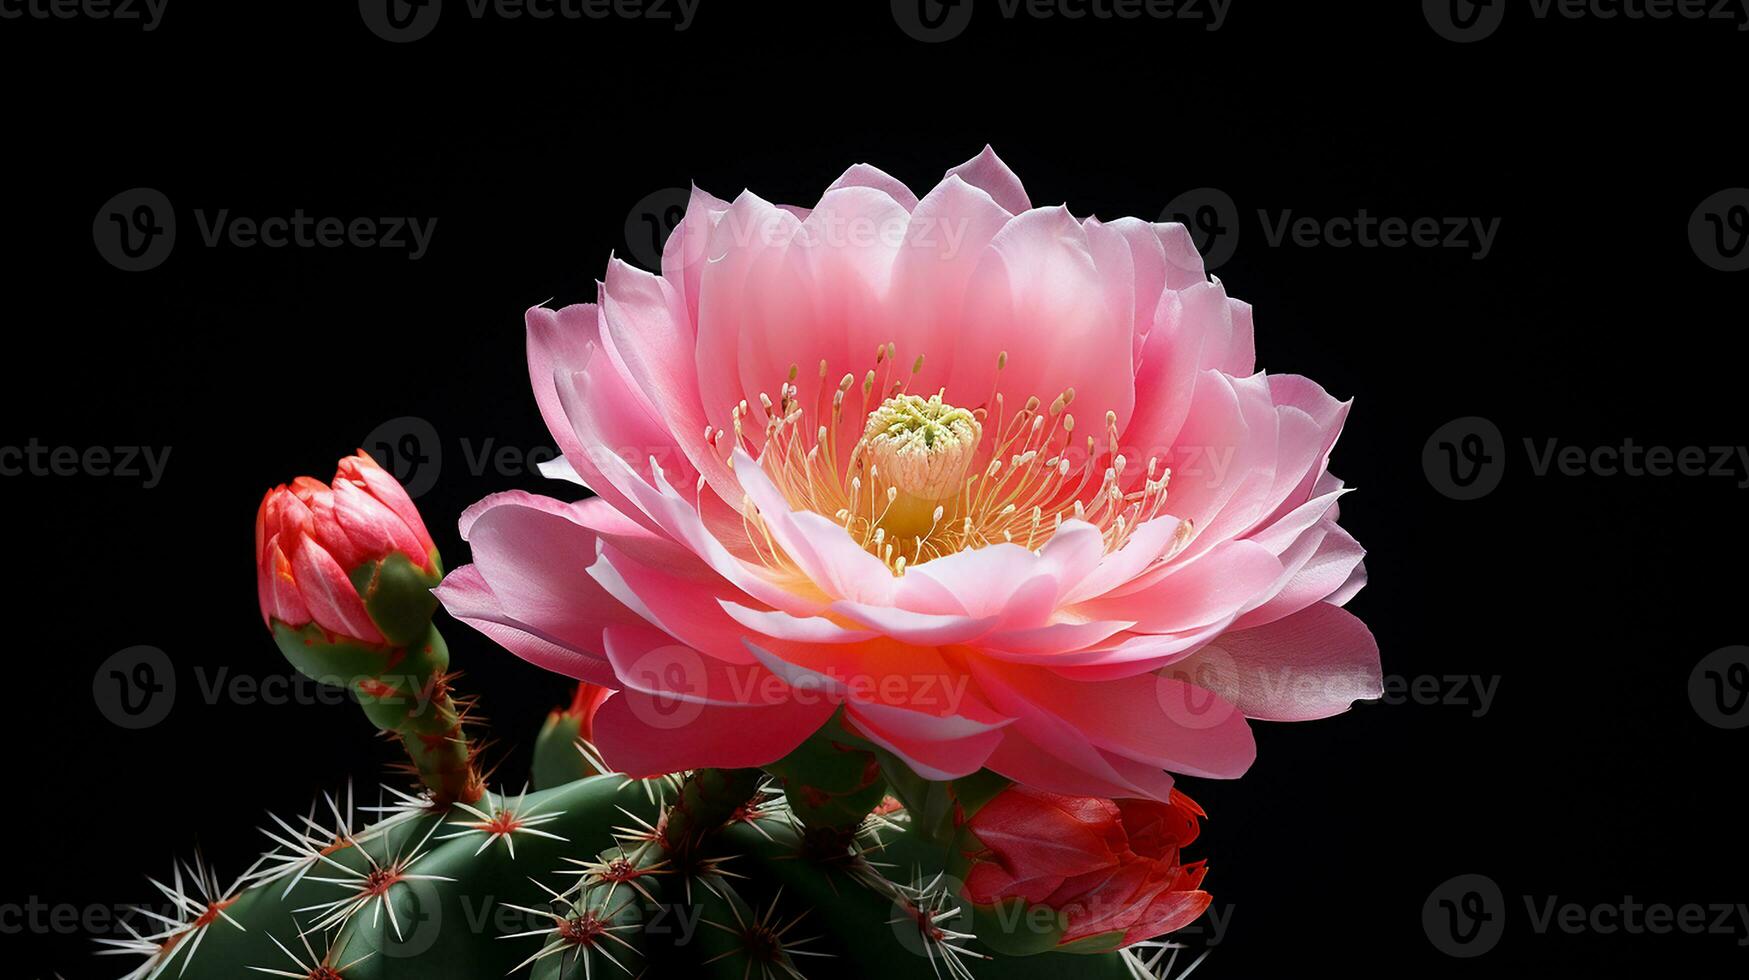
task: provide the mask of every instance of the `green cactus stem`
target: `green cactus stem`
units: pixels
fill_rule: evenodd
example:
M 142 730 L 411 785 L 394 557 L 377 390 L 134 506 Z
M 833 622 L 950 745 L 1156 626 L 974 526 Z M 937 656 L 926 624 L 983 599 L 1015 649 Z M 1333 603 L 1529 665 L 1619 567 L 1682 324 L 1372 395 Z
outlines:
M 478 802 L 486 791 L 476 764 L 476 752 L 465 733 L 465 710 L 452 695 L 448 646 L 434 625 L 428 625 L 418 640 L 401 647 L 372 646 L 333 637 L 314 624 L 297 629 L 275 621 L 273 634 L 283 654 L 300 672 L 318 681 L 351 689 L 368 718 L 380 730 L 398 735 L 410 758 L 411 768 L 439 805 Z
M 781 760 L 766 769 L 781 782 L 790 810 L 805 829 L 804 839 L 811 853 L 823 859 L 844 856 L 870 813 L 880 806 L 888 791 L 888 783 L 872 745 L 847 730 L 835 719 Z
M 725 826 L 740 810 L 755 801 L 764 775 L 759 769 L 701 769 L 689 774 L 683 782 L 677 799 L 667 812 L 659 828 L 660 842 L 678 868 L 686 868 L 707 838 Z

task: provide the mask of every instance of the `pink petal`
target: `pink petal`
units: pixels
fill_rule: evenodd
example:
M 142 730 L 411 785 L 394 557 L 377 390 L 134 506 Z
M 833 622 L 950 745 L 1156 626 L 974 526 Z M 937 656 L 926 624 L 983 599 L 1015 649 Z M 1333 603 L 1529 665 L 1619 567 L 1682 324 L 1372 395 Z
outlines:
M 986 145 L 979 155 L 968 161 L 947 171 L 947 176 L 956 176 L 966 183 L 987 193 L 993 200 L 1011 213 L 1017 215 L 1031 209 L 1030 200 L 1019 179 L 997 155 L 991 146 Z
M 1025 212 L 1014 219 L 993 239 L 968 283 L 947 395 L 975 404 L 998 386 L 1005 397 L 1003 415 L 1012 414 L 1032 395 L 1047 405 L 1071 387 L 1077 391 L 1071 411 L 1097 434 L 1108 411 L 1116 414 L 1119 433 L 1126 426 L 1134 404 L 1134 373 L 1129 316 L 1116 317 L 1085 229 L 1064 207 Z M 1006 367 L 998 371 L 999 354 L 1007 352 Z
M 1326 474 L 1329 459 L 1353 402 L 1338 402 L 1320 386 L 1308 379 L 1294 375 L 1270 376 L 1269 383 L 1272 400 L 1279 406 L 1298 409 L 1313 420 L 1318 430 L 1314 446 L 1300 448 L 1296 455 L 1305 462 L 1292 489 L 1282 488 L 1276 492 L 1281 501 L 1274 513 L 1262 520 L 1265 525 L 1318 493 L 1317 484 Z
M 264 568 L 259 577 L 258 586 L 263 593 L 262 604 L 267 616 L 292 626 L 302 626 L 312 620 L 307 604 L 298 589 L 295 577 L 289 578 L 282 570 L 291 568 L 290 560 L 282 551 L 279 535 L 275 535 L 265 543 Z
M 892 733 L 882 726 L 863 709 L 850 711 L 847 721 L 857 732 L 898 757 L 917 774 L 927 780 L 941 781 L 965 777 L 982 769 L 1003 738 L 1001 732 L 991 731 L 957 739 L 910 738 Z
M 611 624 L 637 622 L 636 616 L 591 579 L 585 569 L 596 552 L 599 533 L 581 521 L 608 510 L 606 503 L 595 500 L 574 508 L 536 498 L 500 496 L 489 507 L 473 514 L 467 528 L 477 574 L 493 595 L 502 616 L 572 650 L 599 653 L 601 629 Z
M 1307 534 L 1304 541 L 1296 544 L 1295 554 L 1283 556 L 1284 576 L 1268 601 L 1247 612 L 1232 624 L 1235 630 L 1254 628 L 1286 617 L 1327 598 L 1348 583 L 1365 554 L 1365 549 L 1350 535 L 1332 522 L 1326 522 Z
M 475 565 L 465 565 L 449 573 L 433 592 L 451 615 L 473 627 L 517 656 L 541 668 L 599 685 L 610 686 L 615 683 L 611 669 L 601 652 L 599 635 L 586 647 L 575 646 L 519 621 L 505 612 Z
M 1209 280 L 1202 257 L 1196 249 L 1188 229 L 1178 222 L 1165 223 L 1155 223 L 1153 227 L 1159 235 L 1166 254 L 1168 264 L 1167 287 L 1174 290 L 1182 290 Z
M 1186 774 L 1217 778 L 1237 778 L 1255 759 L 1255 745 L 1244 717 L 1214 694 L 1194 695 L 1182 681 L 1145 675 L 1121 680 L 1100 682 L 1068 682 L 1050 672 L 1032 669 L 985 670 L 973 661 L 978 682 L 998 710 L 1024 720 L 1043 712 L 1063 722 L 1094 746 L 1133 761 Z
M 1074 582 L 1062 602 L 1071 604 L 1098 597 L 1129 583 L 1152 565 L 1167 558 L 1186 540 L 1191 529 L 1179 518 L 1163 514 L 1136 526 L 1122 548 L 1103 557 L 1091 572 Z
M 1082 650 L 1100 643 L 1118 633 L 1136 627 L 1135 621 L 1092 620 L 1054 623 L 1043 626 L 994 632 L 983 638 L 979 645 L 1012 653 L 1049 656 Z
M 766 765 L 786 756 L 831 718 L 831 705 L 812 706 L 794 702 L 762 707 L 727 707 L 699 705 L 677 710 L 670 700 L 627 689 L 606 700 L 593 720 L 596 744 L 611 768 L 638 778 L 706 767 L 746 768 Z
M 652 626 L 672 637 L 677 642 L 729 663 L 746 663 L 749 659 L 738 638 L 738 624 L 726 614 L 721 603 L 743 595 L 720 579 L 705 581 L 690 580 L 638 562 L 606 543 L 600 545 L 599 558 L 588 567 L 587 573 L 607 593 Z
M 962 615 L 932 615 L 891 607 L 840 600 L 830 605 L 831 612 L 899 641 L 924 646 L 931 646 L 967 643 L 987 634 L 1001 619 L 997 616 L 973 618 Z
M 417 559 L 426 556 L 435 546 L 416 507 L 399 481 L 380 467 L 372 457 L 360 450 L 357 455 L 341 460 L 336 475 L 336 483 L 343 479 L 360 483 L 369 494 L 396 514 L 418 543 L 419 550 L 409 554 Z
M 300 593 L 311 617 L 319 626 L 333 633 L 371 643 L 382 643 L 384 639 L 369 617 L 364 605 L 345 572 L 330 554 L 306 533 L 297 543 L 291 558 L 293 573 Z
M 784 298 L 764 295 L 801 227 L 800 220 L 749 193 L 742 193 L 721 217 L 712 232 L 700 281 L 694 348 L 675 350 L 672 355 L 691 358 L 691 367 L 669 366 L 667 371 L 689 371 L 696 379 L 695 392 L 687 397 L 699 399 L 705 420 L 719 429 L 732 431 L 731 409 L 745 397 L 741 380 L 739 354 L 742 337 L 761 337 L 765 329 L 763 301 Z M 766 378 L 760 383 L 774 390 L 781 378 Z
M 758 610 L 735 602 L 721 601 L 722 609 L 741 627 L 761 635 L 803 644 L 838 644 L 863 642 L 876 635 L 868 631 L 847 629 L 825 618 L 816 616 L 801 617 L 774 610 Z
M 592 368 L 589 378 L 597 396 L 585 401 L 600 417 L 595 424 L 606 440 L 602 445 L 641 471 L 647 458 L 654 456 L 670 478 L 690 486 L 701 473 L 725 500 L 738 503 L 739 494 L 722 458 L 703 441 L 707 414 L 699 396 L 699 378 L 693 367 L 694 334 L 678 296 L 668 282 L 616 260 L 610 263 L 600 294 L 602 343 L 615 370 L 613 380 Z M 644 400 L 654 407 L 645 413 L 633 413 L 627 403 Z
M 697 321 L 700 286 L 704 266 L 708 258 L 708 246 L 715 227 L 731 205 L 693 186 L 686 212 L 665 243 L 662 259 L 663 274 L 684 301 L 688 323 Z
M 1019 653 L 990 649 L 983 652 L 993 659 L 1048 667 L 1068 677 L 1091 681 L 1120 679 L 1150 672 L 1187 656 L 1224 632 L 1236 616 L 1230 616 L 1185 632 L 1164 634 L 1123 633 L 1103 643 L 1077 652 L 1045 655 Z
M 1355 567 L 1347 580 L 1325 600 L 1334 606 L 1344 606 L 1363 588 L 1367 580 L 1367 574 L 1364 562 Z
M 990 707 L 972 688 L 970 676 L 935 650 L 878 639 L 856 647 L 814 647 L 774 644 L 748 639 L 746 646 L 762 665 L 794 687 L 820 691 L 854 706 L 887 730 L 903 737 L 957 739 L 1002 728 L 1011 720 Z
M 749 707 L 788 701 L 793 690 L 743 651 L 739 662 L 731 662 L 688 646 L 662 630 L 640 623 L 610 626 L 603 631 L 604 650 L 618 680 L 618 687 L 684 703 L 736 707 Z
M 734 452 L 734 466 L 745 492 L 753 501 L 778 545 L 826 595 L 876 604 L 889 602 L 895 589 L 895 577 L 884 563 L 855 542 L 843 527 L 814 512 L 794 511 L 759 463 L 738 447 Z
M 869 164 L 861 163 L 852 166 L 828 188 L 828 192 L 848 187 L 865 187 L 879 190 L 908 211 L 914 210 L 919 202 L 915 194 L 902 182 Z
M 748 595 L 770 606 L 798 615 L 813 615 L 823 608 L 824 603 L 791 591 L 731 553 L 709 532 L 695 507 L 680 497 L 668 484 L 659 468 L 652 468 L 653 485 L 645 482 L 623 462 L 611 457 L 604 461 L 604 470 L 615 486 L 628 495 L 645 515 L 666 534 L 696 554 L 709 568 Z
M 636 520 L 643 520 L 621 494 L 604 478 L 594 460 L 600 444 L 587 445 L 574 429 L 565 410 L 558 385 L 560 381 L 569 388 L 572 374 L 585 369 L 599 347 L 598 309 L 594 303 L 567 307 L 556 312 L 538 306 L 527 311 L 527 354 L 531 382 L 540 412 L 559 449 L 584 484 Z
M 1078 604 L 1076 611 L 1091 618 L 1135 620 L 1137 633 L 1180 633 L 1232 617 L 1262 598 L 1282 572 L 1281 562 L 1263 546 L 1249 541 L 1230 541 L 1191 561 L 1174 565 L 1146 589 L 1118 597 L 1107 597 Z
M 711 766 L 746 767 L 764 765 L 785 756 L 823 724 L 837 710 L 834 701 L 815 692 L 796 692 L 758 664 L 730 665 L 677 644 L 662 632 L 643 626 L 619 626 L 604 631 L 607 654 L 623 691 L 605 704 L 594 720 L 597 743 L 610 765 L 633 776 Z
M 1013 217 L 984 192 L 951 175 L 926 195 L 913 211 L 904 243 L 893 263 L 889 321 L 877 332 L 864 331 L 860 323 L 851 325 L 850 346 L 851 351 L 871 351 L 876 345 L 892 342 L 900 353 L 900 364 L 910 368 L 918 354 L 924 357 L 923 369 L 913 380 L 912 391 L 933 392 L 947 385 L 954 363 L 956 337 L 968 283 L 987 247 Z
M 1006 629 L 1044 624 L 1065 593 L 1095 568 L 1103 552 L 1103 538 L 1089 523 L 1068 520 L 1037 554 L 1016 543 L 1000 543 L 954 553 L 910 568 L 899 581 L 892 603 L 904 609 L 939 615 L 1000 616 Z
M 1066 795 L 1111 798 L 1146 798 L 1165 801 L 1174 785 L 1170 775 L 1161 770 L 1121 771 L 1113 765 L 1109 755 L 1084 744 L 1078 744 L 1071 728 L 1056 720 L 1034 722 L 1022 719 L 1003 732 L 1003 739 L 986 762 L 986 767 L 1018 783 L 1049 792 Z M 1042 740 L 1034 741 L 1033 733 L 1038 734 Z
M 1229 633 L 1197 654 L 1171 667 L 1168 673 L 1214 689 L 1249 717 L 1274 721 L 1299 721 L 1323 718 L 1346 711 L 1354 701 L 1377 698 L 1383 693 L 1378 646 L 1366 626 L 1351 614 L 1335 606 L 1320 602 L 1286 618 L 1255 629 Z
M 1112 221 L 1106 226 L 1122 238 L 1129 251 L 1133 271 L 1132 320 L 1134 324 L 1133 351 L 1139 364 L 1146 336 L 1152 331 L 1162 295 L 1166 288 L 1169 267 L 1160 237 L 1152 225 L 1131 216 Z

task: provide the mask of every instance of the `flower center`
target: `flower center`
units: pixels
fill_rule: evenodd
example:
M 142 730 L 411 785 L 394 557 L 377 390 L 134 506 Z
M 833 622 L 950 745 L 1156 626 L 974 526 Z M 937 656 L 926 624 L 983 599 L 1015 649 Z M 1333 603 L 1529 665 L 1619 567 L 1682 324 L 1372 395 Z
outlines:
M 982 424 L 972 412 L 943 403 L 940 393 L 925 399 L 916 395 L 902 394 L 889 398 L 869 414 L 861 443 L 871 466 L 879 469 L 896 491 L 877 523 L 891 535 L 914 537 L 927 533 L 938 519 L 933 512 L 958 496 L 982 435 Z
M 1065 520 L 1084 520 L 1103 531 L 1108 552 L 1121 548 L 1136 526 L 1162 513 L 1170 472 L 1150 458 L 1144 474 L 1130 470 L 1120 449 L 1116 414 L 1106 411 L 1104 440 L 1076 433 L 1073 388 L 1065 389 L 1047 404 L 1031 396 L 1016 410 L 1007 407 L 1001 381 L 1008 355 L 998 356 L 996 386 L 971 410 L 948 403 L 946 390 L 924 398 L 907 392 L 925 360 L 917 356 L 907 377 L 899 377 L 894 344 L 884 344 L 875 351 L 875 366 L 860 380 L 851 372 L 833 387 L 827 363 L 820 362 L 816 391 L 807 396 L 796 383 L 800 372 L 793 364 L 775 399 L 761 393 L 757 407 L 743 401 L 731 409 L 732 430 L 707 427 L 705 441 L 726 457 L 738 445 L 753 455 L 791 505 L 831 517 L 863 547 L 901 576 L 907 567 L 964 550 L 1008 542 L 1039 550 Z M 767 564 L 783 568 L 791 563 L 773 541 L 751 500 L 742 500 L 742 514 L 750 544 Z M 849 426 L 863 419 L 860 435 Z

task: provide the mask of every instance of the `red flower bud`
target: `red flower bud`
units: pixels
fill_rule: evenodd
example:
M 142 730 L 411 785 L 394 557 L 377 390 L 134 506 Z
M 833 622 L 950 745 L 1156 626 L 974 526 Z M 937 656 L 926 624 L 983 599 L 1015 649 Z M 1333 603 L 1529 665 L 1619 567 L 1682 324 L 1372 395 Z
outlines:
M 1191 924 L 1209 905 L 1212 897 L 1199 889 L 1206 872 L 1205 863 L 1180 864 L 1180 849 L 1196 839 L 1203 810 L 1187 796 L 1174 789 L 1169 803 L 1060 796 L 1014 784 L 980 807 L 967 825 L 965 895 L 978 910 L 1019 902 L 1029 909 L 1040 907 L 1055 911 L 1055 949 L 1081 942 L 1080 951 L 1101 952 L 1156 937 Z M 979 936 L 1001 947 L 1001 937 L 987 936 L 981 927 Z
M 267 492 L 258 512 L 254 534 L 260 608 L 270 630 L 276 622 L 297 629 L 313 623 L 334 637 L 370 644 L 411 642 L 397 634 L 417 633 L 418 607 L 431 597 L 407 594 L 396 576 L 394 588 L 380 590 L 385 564 L 398 555 L 433 586 L 441 574 L 438 554 L 415 506 L 398 482 L 362 451 L 341 461 L 331 486 L 306 476 Z
M 578 736 L 587 741 L 593 742 L 593 718 L 603 702 L 613 693 L 610 689 L 583 680 L 578 685 L 572 704 L 562 712 L 563 716 L 576 720 L 578 727 Z

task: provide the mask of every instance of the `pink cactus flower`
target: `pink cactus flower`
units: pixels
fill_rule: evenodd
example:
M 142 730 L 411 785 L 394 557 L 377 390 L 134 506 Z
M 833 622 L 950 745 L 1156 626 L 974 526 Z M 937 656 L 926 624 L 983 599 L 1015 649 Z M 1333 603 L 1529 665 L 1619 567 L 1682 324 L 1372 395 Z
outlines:
M 254 531 L 259 605 L 270 629 L 276 621 L 295 628 L 314 623 L 335 637 L 382 645 L 386 639 L 367 609 L 367 599 L 355 581 L 357 573 L 394 554 L 402 554 L 418 569 L 435 574 L 439 569 L 437 552 L 414 504 L 400 484 L 363 451 L 341 460 L 331 486 L 307 476 L 268 491 L 259 508 Z M 372 584 L 367 577 L 361 587 L 367 595 Z
M 554 470 L 597 494 L 577 502 L 506 492 L 472 506 L 460 522 L 475 563 L 450 574 L 438 594 L 451 612 L 538 666 L 620 690 L 598 710 L 595 736 L 609 763 L 633 774 L 774 762 L 841 710 L 843 724 L 934 780 L 989 769 L 1038 789 L 1076 796 L 1170 799 L 1173 773 L 1236 778 L 1256 755 L 1247 719 L 1300 720 L 1331 715 L 1381 691 L 1377 648 L 1366 626 L 1342 607 L 1363 584 L 1362 548 L 1336 524 L 1341 485 L 1326 466 L 1349 407 L 1306 378 L 1256 370 L 1251 309 L 1207 276 L 1183 226 L 1076 218 L 1063 207 L 1035 208 L 1018 179 L 988 148 L 922 196 L 866 164 L 850 168 L 811 209 L 772 205 L 747 192 L 730 203 L 696 190 L 655 275 L 612 260 L 595 304 L 528 311 L 528 356 L 536 400 L 565 458 Z

